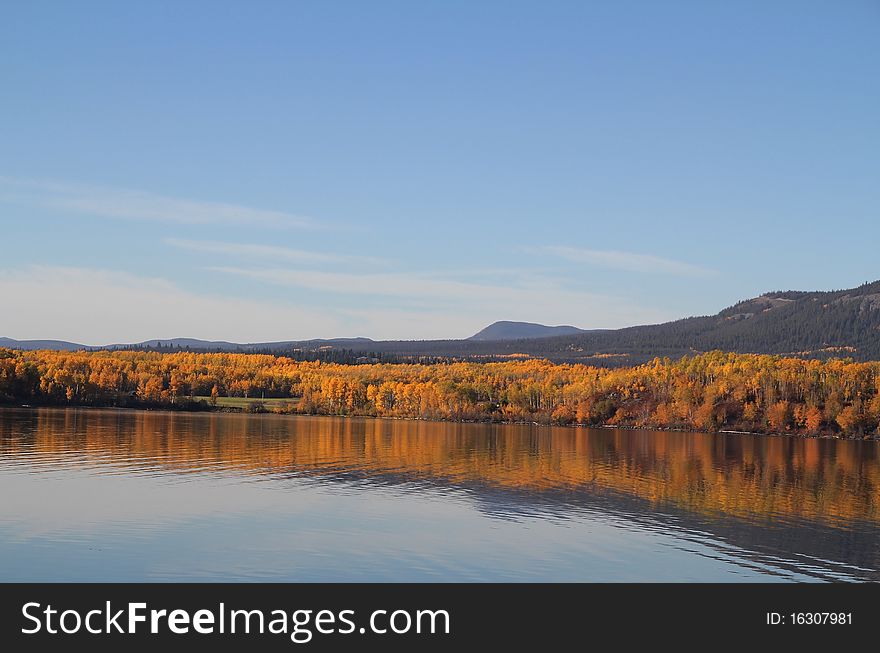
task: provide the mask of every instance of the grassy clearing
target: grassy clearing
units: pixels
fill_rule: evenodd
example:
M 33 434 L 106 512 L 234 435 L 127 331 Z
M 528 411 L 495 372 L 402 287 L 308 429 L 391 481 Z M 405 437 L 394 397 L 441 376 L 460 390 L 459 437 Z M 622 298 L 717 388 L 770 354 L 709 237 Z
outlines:
M 231 397 L 217 397 L 216 403 L 217 407 L 239 408 L 246 410 L 254 404 L 260 403 L 264 404 L 267 410 L 271 410 L 273 406 L 296 405 L 299 399 L 293 398 L 267 398 L 263 399 L 257 398 Z M 203 400 L 210 404 L 211 400 L 211 396 L 196 396 L 195 400 Z

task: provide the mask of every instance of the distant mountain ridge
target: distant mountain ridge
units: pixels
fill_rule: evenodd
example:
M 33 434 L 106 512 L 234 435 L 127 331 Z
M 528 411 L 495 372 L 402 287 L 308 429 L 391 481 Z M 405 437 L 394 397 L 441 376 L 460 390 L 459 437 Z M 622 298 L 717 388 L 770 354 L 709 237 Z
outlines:
M 637 326 L 611 330 L 592 330 L 570 335 L 490 341 L 472 340 L 411 342 L 407 341 L 374 343 L 375 351 L 411 355 L 440 355 L 483 358 L 488 356 L 501 357 L 524 354 L 556 361 L 579 362 L 597 365 L 628 365 L 647 361 L 655 357 L 674 357 L 714 350 L 747 353 L 775 354 L 806 358 L 852 358 L 856 360 L 880 360 L 880 280 L 856 288 L 831 291 L 773 291 L 735 304 L 714 315 L 686 318 L 661 324 Z
M 190 338 L 155 339 L 134 343 L 118 343 L 96 346 L 92 346 L 60 340 L 17 340 L 6 337 L 0 337 L 0 347 L 24 350 L 48 349 L 74 351 L 81 350 L 108 350 L 134 348 L 165 348 L 222 351 L 252 351 L 279 350 L 299 346 L 345 345 L 349 348 L 359 346 L 365 346 L 374 341 L 368 338 L 359 337 L 354 338 L 318 339 L 298 341 L 285 341 L 258 343 L 236 343 L 224 341 L 212 341 Z
M 508 321 L 497 321 L 466 339 L 473 341 L 486 341 L 509 340 L 532 338 L 540 338 L 556 336 L 571 335 L 585 332 L 585 330 L 566 325 L 556 326 L 548 326 L 536 323 Z
M 84 345 L 60 340 L 17 340 L 5 337 L 0 337 L 0 347 L 24 350 L 32 350 L 47 349 L 65 351 L 74 351 L 86 348 Z
M 662 324 L 633 327 L 513 343 L 516 350 L 533 355 L 572 360 L 601 356 L 625 356 L 631 361 L 643 361 L 658 356 L 679 356 L 691 353 L 719 350 L 741 353 L 760 353 L 812 358 L 849 357 L 859 360 L 880 360 L 880 280 L 851 289 L 832 291 L 777 291 L 739 302 L 715 315 L 686 318 Z
M 624 329 L 587 331 L 570 327 L 550 327 L 538 324 L 515 322 L 496 322 L 467 340 L 375 341 L 365 338 L 322 339 L 245 344 L 189 339 L 151 340 L 136 346 L 189 348 L 193 350 L 285 353 L 293 350 L 347 350 L 351 352 L 388 355 L 406 361 L 429 357 L 461 358 L 479 360 L 525 355 L 553 360 L 603 365 L 633 364 L 664 356 L 674 357 L 713 350 L 747 353 L 775 354 L 808 358 L 848 357 L 857 360 L 880 360 L 880 280 L 851 289 L 832 291 L 774 291 L 735 304 L 714 315 L 686 318 L 662 324 L 629 327 Z M 64 341 L 48 340 L 18 341 L 0 337 L 0 347 L 24 349 L 98 349 Z M 559 333 L 558 329 L 573 329 L 574 333 Z M 113 345 L 105 348 L 125 348 L 133 345 Z

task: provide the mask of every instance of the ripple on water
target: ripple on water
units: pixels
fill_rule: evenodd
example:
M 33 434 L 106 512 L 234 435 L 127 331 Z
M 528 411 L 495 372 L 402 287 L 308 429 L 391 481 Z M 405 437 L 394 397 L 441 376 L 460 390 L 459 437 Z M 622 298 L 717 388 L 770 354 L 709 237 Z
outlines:
M 805 440 L 793 438 L 353 419 L 62 409 L 0 409 L 0 480 L 9 499 L 0 506 L 0 577 L 23 580 L 287 579 L 304 580 L 880 580 L 880 443 Z

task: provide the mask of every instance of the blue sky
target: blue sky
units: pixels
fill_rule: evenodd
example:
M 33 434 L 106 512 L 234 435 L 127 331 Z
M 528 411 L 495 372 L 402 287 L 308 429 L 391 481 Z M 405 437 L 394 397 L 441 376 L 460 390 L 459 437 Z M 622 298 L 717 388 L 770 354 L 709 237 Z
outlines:
M 0 234 L 0 335 L 21 338 L 63 338 L 91 344 L 182 336 L 245 341 L 346 336 L 385 338 L 465 337 L 497 318 L 612 328 L 713 312 L 770 289 L 840 289 L 880 278 L 876 244 L 880 235 L 880 4 L 872 0 L 829 2 L 292 2 L 6 3 L 0 11 Z

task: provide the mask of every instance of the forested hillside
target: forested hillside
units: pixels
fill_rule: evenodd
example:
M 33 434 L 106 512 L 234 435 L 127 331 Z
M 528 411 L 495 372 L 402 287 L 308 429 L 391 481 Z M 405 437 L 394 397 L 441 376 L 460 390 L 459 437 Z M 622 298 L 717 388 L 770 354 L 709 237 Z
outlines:
M 572 335 L 585 332 L 583 330 L 569 325 L 549 326 L 535 323 L 506 321 L 497 321 L 472 336 L 467 340 L 489 341 L 534 338 L 542 338 L 556 336 Z
M 557 349 L 569 346 L 591 347 L 598 352 L 618 350 L 654 355 L 662 351 L 673 353 L 719 349 L 745 353 L 770 353 L 812 357 L 847 356 L 862 360 L 880 360 L 880 281 L 856 289 L 836 292 L 775 292 L 737 304 L 711 317 L 692 318 L 661 325 L 634 328 L 580 336 L 563 341 L 555 340 L 552 346 Z
M 830 292 L 805 292 L 787 291 L 771 292 L 757 298 L 740 302 L 712 316 L 694 317 L 657 325 L 639 326 L 615 330 L 593 331 L 567 336 L 485 342 L 465 341 L 403 342 L 379 342 L 371 345 L 374 350 L 403 353 L 454 354 L 465 356 L 508 355 L 520 353 L 562 361 L 607 365 L 625 365 L 647 361 L 656 356 L 678 356 L 715 350 L 743 353 L 782 354 L 795 357 L 814 358 L 848 357 L 858 360 L 880 360 L 880 281 L 854 289 Z

